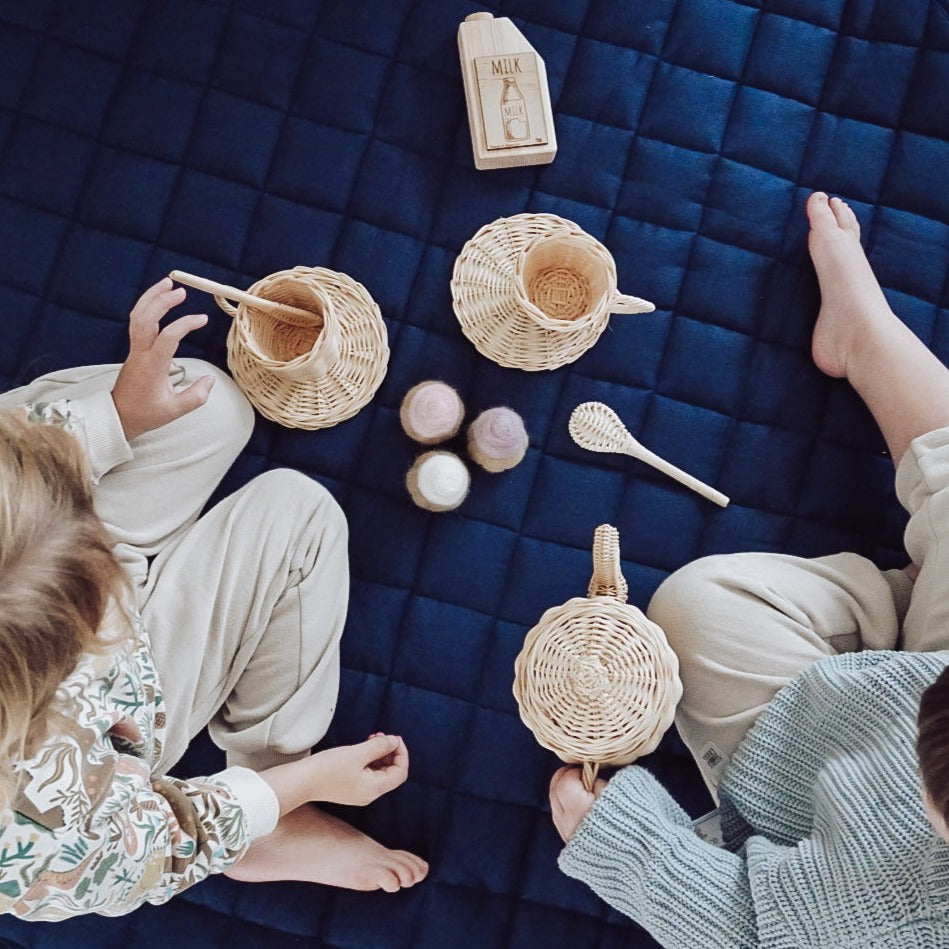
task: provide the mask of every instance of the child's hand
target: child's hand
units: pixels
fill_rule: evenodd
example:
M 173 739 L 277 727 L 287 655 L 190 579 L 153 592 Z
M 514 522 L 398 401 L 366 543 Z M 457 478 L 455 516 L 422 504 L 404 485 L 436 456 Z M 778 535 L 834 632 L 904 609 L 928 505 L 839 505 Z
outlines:
M 183 302 L 186 293 L 183 288 L 174 288 L 170 279 L 165 278 L 144 292 L 131 311 L 129 328 L 130 350 L 113 389 L 112 396 L 127 440 L 171 422 L 204 404 L 214 381 L 211 376 L 203 376 L 180 392 L 173 390 L 169 378 L 169 368 L 181 340 L 190 332 L 206 324 L 207 315 L 194 314 L 181 317 L 159 330 L 160 320 L 174 307 Z
M 310 788 L 310 800 L 353 805 L 365 805 L 402 784 L 408 776 L 409 758 L 407 748 L 401 737 L 376 734 L 360 744 L 328 749 L 317 753 L 309 761 L 312 765 Z
M 597 779 L 594 786 L 594 792 L 587 791 L 582 782 L 581 769 L 577 767 L 562 767 L 553 776 L 550 786 L 550 800 L 552 819 L 562 839 L 566 843 L 571 839 L 582 821 L 607 783 L 602 779 Z

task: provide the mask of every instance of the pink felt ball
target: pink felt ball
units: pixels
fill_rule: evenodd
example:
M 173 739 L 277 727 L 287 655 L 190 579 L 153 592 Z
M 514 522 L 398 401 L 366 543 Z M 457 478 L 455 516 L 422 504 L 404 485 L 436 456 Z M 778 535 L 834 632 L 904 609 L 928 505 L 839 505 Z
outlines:
M 400 410 L 400 418 L 403 429 L 409 437 L 423 444 L 434 444 L 451 438 L 459 431 L 464 415 L 464 407 L 461 399 L 455 389 L 443 382 L 429 379 L 414 386 L 404 397 Z
M 487 470 L 496 473 L 512 468 L 524 458 L 529 442 L 528 436 L 522 419 L 518 413 L 507 407 L 496 407 L 483 411 L 468 428 L 468 442 L 469 452 L 473 460 Z

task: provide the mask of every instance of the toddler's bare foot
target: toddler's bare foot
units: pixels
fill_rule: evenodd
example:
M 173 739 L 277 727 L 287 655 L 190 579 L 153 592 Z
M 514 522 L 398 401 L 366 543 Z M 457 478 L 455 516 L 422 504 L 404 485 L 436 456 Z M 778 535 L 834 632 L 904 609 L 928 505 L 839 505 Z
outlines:
M 562 767 L 554 774 L 550 786 L 550 801 L 553 821 L 565 844 L 571 838 L 607 783 L 601 779 L 597 779 L 594 786 L 594 792 L 587 791 L 582 782 L 581 769 L 577 767 Z
M 822 192 L 814 192 L 807 201 L 807 212 L 810 224 L 809 249 L 818 277 L 822 302 L 812 341 L 812 354 L 817 367 L 830 376 L 843 377 L 847 375 L 848 363 L 853 345 L 864 337 L 872 325 L 880 319 L 892 319 L 893 315 L 876 279 L 861 245 L 859 224 L 851 208 L 839 198 L 829 198 Z
M 388 892 L 410 887 L 421 881 L 428 873 L 428 864 L 416 855 L 403 851 L 390 850 L 343 821 L 310 805 L 305 805 L 281 818 L 273 833 L 256 841 L 242 860 L 226 873 L 233 878 L 248 882 L 291 880 L 311 882 L 364 891 L 381 889 Z

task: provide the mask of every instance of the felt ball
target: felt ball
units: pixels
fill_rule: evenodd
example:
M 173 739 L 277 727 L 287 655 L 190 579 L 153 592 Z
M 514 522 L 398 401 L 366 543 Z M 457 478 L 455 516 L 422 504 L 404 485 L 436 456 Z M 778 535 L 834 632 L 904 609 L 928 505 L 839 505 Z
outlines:
M 518 413 L 507 407 L 495 407 L 482 412 L 468 428 L 468 448 L 472 459 L 488 471 L 497 473 L 515 467 L 524 457 L 528 446 L 529 440 L 523 421 Z
M 470 485 L 470 474 L 464 462 L 454 453 L 445 451 L 431 451 L 419 456 L 407 474 L 406 483 L 410 494 L 418 506 L 431 511 L 448 511 L 458 507 L 467 495 Z
M 429 380 L 419 383 L 408 391 L 401 404 L 400 418 L 403 429 L 409 437 L 423 444 L 433 444 L 452 438 L 460 429 L 464 414 L 464 405 L 456 390 L 447 384 L 437 380 Z

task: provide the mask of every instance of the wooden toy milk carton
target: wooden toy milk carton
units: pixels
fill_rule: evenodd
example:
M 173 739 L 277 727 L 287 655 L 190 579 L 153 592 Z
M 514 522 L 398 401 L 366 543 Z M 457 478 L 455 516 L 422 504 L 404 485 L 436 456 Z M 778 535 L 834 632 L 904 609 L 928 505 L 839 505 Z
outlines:
M 459 26 L 458 39 L 475 166 L 482 169 L 550 163 L 556 154 L 557 146 L 544 62 L 508 17 L 495 17 L 489 12 L 478 12 L 468 16 Z

